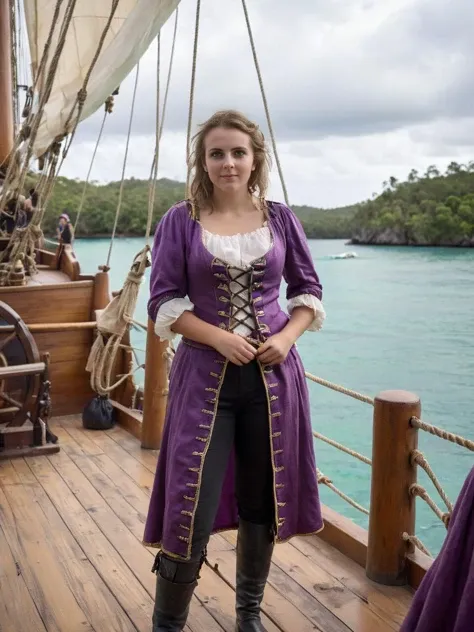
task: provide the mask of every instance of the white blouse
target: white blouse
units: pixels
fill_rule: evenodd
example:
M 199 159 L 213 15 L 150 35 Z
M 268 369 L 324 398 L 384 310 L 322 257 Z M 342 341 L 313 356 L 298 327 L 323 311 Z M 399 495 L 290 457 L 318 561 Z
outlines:
M 208 251 L 215 257 L 231 266 L 235 266 L 237 270 L 229 269 L 231 277 L 239 276 L 239 283 L 231 282 L 230 287 L 231 292 L 235 292 L 232 302 L 233 313 L 244 322 L 237 325 L 233 332 L 246 336 L 254 331 L 255 325 L 253 317 L 244 312 L 239 311 L 239 306 L 246 304 L 237 293 L 242 289 L 241 283 L 249 283 L 249 276 L 242 278 L 242 269 L 248 268 L 251 262 L 264 256 L 271 249 L 272 241 L 270 229 L 266 225 L 249 233 L 241 233 L 228 236 L 218 235 L 203 229 L 203 242 Z M 158 310 L 155 326 L 155 333 L 163 340 L 173 340 L 176 334 L 170 329 L 173 324 L 185 311 L 193 311 L 195 305 L 187 298 L 177 298 L 164 303 Z M 289 315 L 296 306 L 305 306 L 313 309 L 314 319 L 308 330 L 317 331 L 321 329 L 326 314 L 321 301 L 311 294 L 303 294 L 289 300 L 287 307 Z

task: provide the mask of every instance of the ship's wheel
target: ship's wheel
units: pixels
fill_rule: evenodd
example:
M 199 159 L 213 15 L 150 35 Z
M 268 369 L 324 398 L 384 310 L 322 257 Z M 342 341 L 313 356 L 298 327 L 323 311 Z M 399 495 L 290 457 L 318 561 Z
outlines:
M 40 355 L 35 340 L 18 314 L 5 303 L 0 302 L 0 428 L 21 426 L 34 410 L 40 387 L 40 379 L 38 374 L 26 375 L 20 370 L 20 365 L 23 366 L 40 362 Z M 15 367 L 19 367 L 16 375 Z M 7 369 L 2 374 L 2 369 Z

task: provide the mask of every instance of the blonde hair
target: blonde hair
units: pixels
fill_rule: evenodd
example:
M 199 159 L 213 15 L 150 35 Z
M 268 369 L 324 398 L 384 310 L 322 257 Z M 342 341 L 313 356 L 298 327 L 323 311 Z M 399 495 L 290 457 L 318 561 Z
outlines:
M 194 219 L 199 218 L 199 210 L 210 204 L 213 191 L 213 184 L 204 168 L 205 150 L 205 138 L 210 131 L 216 128 L 236 129 L 248 135 L 254 156 L 255 168 L 252 172 L 248 184 L 249 193 L 258 197 L 263 211 L 267 213 L 266 195 L 268 186 L 270 165 L 270 157 L 266 145 L 264 136 L 257 124 L 251 121 L 243 114 L 234 110 L 223 110 L 215 113 L 204 123 L 199 126 L 199 130 L 192 139 L 193 147 L 190 157 L 190 169 L 193 174 L 189 190 L 190 194 L 191 212 Z

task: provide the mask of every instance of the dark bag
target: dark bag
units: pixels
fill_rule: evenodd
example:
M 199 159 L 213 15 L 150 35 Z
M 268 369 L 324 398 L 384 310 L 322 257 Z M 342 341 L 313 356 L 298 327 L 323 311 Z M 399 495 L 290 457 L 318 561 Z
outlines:
M 97 395 L 84 408 L 82 416 L 83 427 L 87 429 L 96 430 L 106 430 L 112 428 L 116 422 L 116 412 L 108 397 Z

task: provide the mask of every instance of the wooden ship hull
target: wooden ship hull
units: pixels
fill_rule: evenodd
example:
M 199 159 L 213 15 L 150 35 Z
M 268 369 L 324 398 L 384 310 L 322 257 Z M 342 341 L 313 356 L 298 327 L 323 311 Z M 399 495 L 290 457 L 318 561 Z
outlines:
M 112 303 L 107 269 L 84 276 L 72 247 L 62 246 L 50 253 L 40 241 L 35 250 L 37 273 L 23 278 L 20 268 L 11 285 L 0 287 L 0 560 L 0 631 L 5 632 L 86 632 L 150 631 L 156 578 L 151 572 L 155 551 L 142 546 L 143 532 L 163 428 L 167 389 L 166 343 L 160 343 L 148 321 L 144 390 L 138 389 L 130 372 L 133 360 L 129 329 L 124 334 L 113 366 L 112 377 L 129 376 L 109 394 L 119 422 L 109 430 L 86 430 L 81 419 L 84 408 L 95 396 L 87 365 L 98 331 L 98 314 Z M 350 452 L 372 467 L 368 531 L 327 507 L 323 507 L 324 528 L 317 536 L 299 537 L 276 547 L 263 604 L 263 622 L 268 632 L 387 632 L 399 630 L 414 595 L 433 559 L 421 551 L 415 535 L 415 500 L 417 493 L 417 440 L 419 428 L 458 443 L 460 439 L 421 422 L 419 398 L 403 391 L 388 391 L 373 399 L 307 374 L 310 379 L 373 406 L 372 459 Z M 186 630 L 193 632 L 231 632 L 235 625 L 235 532 L 213 535 L 206 565 L 194 597 Z M 0 105 L 0 164 L 5 166 L 13 148 L 10 63 L 10 1 L 0 0 Z M 339 492 L 329 478 L 320 475 L 320 482 Z M 8 239 L 0 239 L 0 254 L 8 246 Z M 472 451 L 474 444 L 463 440 Z
M 31 423 L 35 424 L 39 411 L 37 402 L 43 380 L 50 382 L 48 416 L 81 415 L 84 408 L 96 395 L 90 385 L 90 375 L 86 367 L 96 333 L 96 312 L 105 308 L 110 300 L 107 272 L 100 272 L 95 275 L 81 275 L 79 263 L 72 248 L 65 246 L 53 252 L 40 248 L 36 249 L 37 274 L 26 278 L 22 285 L 11 287 L 0 287 L 0 303 L 9 313 L 4 316 L 0 330 L 12 325 L 18 318 L 29 334 L 24 345 L 28 347 L 31 362 L 39 362 L 47 358 L 47 376 L 44 372 L 31 392 L 20 389 L 18 403 L 25 404 L 23 424 L 28 425 L 28 431 L 20 425 L 21 420 L 16 418 L 16 440 L 11 436 L 9 445 L 22 449 L 22 455 L 31 443 Z M 112 400 L 117 406 L 117 418 L 127 424 L 128 416 L 136 421 L 142 417 L 137 411 L 130 410 L 133 395 L 137 405 L 141 405 L 142 395 L 137 394 L 132 376 L 111 393 Z M 133 361 L 131 349 L 123 348 L 118 351 L 112 377 L 127 374 Z M 11 435 L 14 429 L 9 423 L 17 413 L 7 401 L 0 402 L 0 423 L 7 424 Z M 25 358 L 7 360 L 9 349 L 14 342 L 13 338 L 4 349 L 3 374 L 15 364 L 26 365 Z M 3 452 L 0 443 L 0 459 L 15 455 L 14 448 Z M 130 344 L 128 331 L 123 338 L 124 347 Z M 11 387 L 11 382 L 7 382 L 3 388 Z M 12 409 L 9 414 L 6 410 L 8 406 Z

